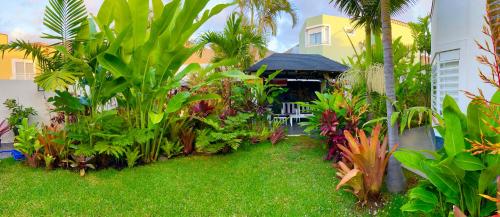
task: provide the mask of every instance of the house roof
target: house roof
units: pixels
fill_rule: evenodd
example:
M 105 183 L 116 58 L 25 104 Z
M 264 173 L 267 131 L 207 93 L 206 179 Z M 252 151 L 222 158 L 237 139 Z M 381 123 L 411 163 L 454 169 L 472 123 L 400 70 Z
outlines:
M 196 52 L 191 56 L 190 56 L 184 64 L 199 63 L 197 64 L 203 65 L 207 65 L 211 63 L 215 56 L 215 53 L 213 49 L 207 46 L 208 47 L 204 47 L 200 56 L 200 52 Z M 265 53 L 264 57 L 267 57 L 273 54 L 274 52 L 270 50 L 269 50 Z M 259 60 L 263 59 L 260 56 L 256 55 L 256 59 Z
M 338 74 L 347 70 L 349 68 L 344 65 L 318 54 L 299 54 L 279 53 L 275 53 L 250 67 L 247 71 L 252 72 L 257 72 L 262 65 L 267 65 L 266 72 L 262 74 L 265 76 L 275 71 L 282 70 L 283 72 L 278 77 L 314 77 L 322 78 L 324 73 Z

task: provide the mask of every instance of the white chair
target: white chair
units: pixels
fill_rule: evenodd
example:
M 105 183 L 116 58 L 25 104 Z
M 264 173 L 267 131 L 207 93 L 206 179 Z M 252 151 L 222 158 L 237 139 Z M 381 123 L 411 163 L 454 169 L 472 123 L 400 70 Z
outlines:
M 290 125 L 293 126 L 293 121 L 292 116 L 296 115 L 297 109 L 297 105 L 295 103 L 285 102 L 282 104 L 281 116 L 288 116 L 288 117 L 290 120 Z
M 292 127 L 293 125 L 293 120 L 296 119 L 298 123 L 299 122 L 300 122 L 302 118 L 306 118 L 314 115 L 311 112 L 309 107 L 300 105 L 293 103 L 296 109 L 294 110 L 292 114 L 290 114 L 290 123 Z

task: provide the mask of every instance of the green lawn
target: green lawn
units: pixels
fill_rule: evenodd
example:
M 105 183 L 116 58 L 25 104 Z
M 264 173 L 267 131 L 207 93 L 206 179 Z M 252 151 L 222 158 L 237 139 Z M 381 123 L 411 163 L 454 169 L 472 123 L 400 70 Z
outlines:
M 369 216 L 368 211 L 355 206 L 356 199 L 349 192 L 335 191 L 334 187 L 337 182 L 331 163 L 322 161 L 323 152 L 315 140 L 304 137 L 292 137 L 274 147 L 267 143 L 242 148 L 233 154 L 214 156 L 195 156 L 164 161 L 149 165 L 118 171 L 113 169 L 89 172 L 85 177 L 79 177 L 77 173 L 65 170 L 47 172 L 42 169 L 32 169 L 8 159 L 0 162 L 0 216 L 182 216 Z M 399 208 L 404 201 L 402 196 L 392 196 L 385 208 L 378 211 L 377 216 L 401 216 Z

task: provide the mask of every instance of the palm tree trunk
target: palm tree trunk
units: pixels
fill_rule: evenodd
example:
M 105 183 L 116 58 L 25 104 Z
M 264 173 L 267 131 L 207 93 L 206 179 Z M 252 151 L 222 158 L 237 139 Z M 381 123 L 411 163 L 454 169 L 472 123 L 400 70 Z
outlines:
M 371 27 L 368 23 L 366 26 L 365 24 L 365 40 L 366 58 L 366 62 L 368 66 L 372 64 L 372 59 L 373 55 L 372 46 Z
M 372 58 L 373 54 L 372 47 L 371 27 L 370 24 L 366 24 L 365 27 L 365 41 L 366 61 L 366 66 L 369 67 L 372 65 Z M 369 106 L 371 103 L 371 92 L 369 88 L 367 86 L 366 91 L 366 102 Z M 371 111 L 368 111 L 368 120 L 371 120 L 373 117 L 373 115 Z
M 384 68 L 385 86 L 387 98 L 386 102 L 387 112 L 387 117 L 389 148 L 390 151 L 395 145 L 399 143 L 399 134 L 397 125 L 392 125 L 390 120 L 394 110 L 392 103 L 396 100 L 395 94 L 394 69 L 392 43 L 391 18 L 390 17 L 390 0 L 381 0 L 381 7 L 382 29 L 383 38 L 384 58 Z M 405 188 L 405 179 L 402 172 L 401 165 L 393 156 L 391 156 L 388 164 L 386 181 L 387 187 L 390 192 L 402 192 Z

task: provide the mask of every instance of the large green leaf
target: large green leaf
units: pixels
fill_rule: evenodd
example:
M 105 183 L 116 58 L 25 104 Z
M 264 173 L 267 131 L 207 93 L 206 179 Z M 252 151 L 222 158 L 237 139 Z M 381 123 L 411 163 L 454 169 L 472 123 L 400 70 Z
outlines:
M 487 155 L 487 168 L 480 173 L 478 187 L 478 192 L 479 194 L 483 194 L 488 187 L 495 179 L 499 174 L 500 176 L 500 156 L 498 155 Z
M 459 118 L 462 129 L 465 129 L 466 125 L 467 127 L 467 122 L 466 117 L 462 112 L 460 108 L 454 99 L 454 98 L 448 95 L 446 95 L 443 101 L 443 113 L 446 111 L 450 112 L 448 113 L 453 113 Z
M 220 96 L 220 95 L 213 93 L 209 93 L 211 94 L 199 94 L 192 96 L 190 96 L 186 102 L 187 103 L 189 103 L 204 100 L 213 100 L 222 98 Z
M 58 90 L 62 90 L 67 88 L 71 85 L 75 84 L 78 78 L 81 74 L 81 73 L 67 71 L 61 70 L 57 70 L 59 71 L 47 71 L 40 74 L 40 75 L 36 76 L 35 81 L 39 86 L 48 91 Z
M 414 188 L 409 191 L 408 196 L 412 199 L 417 199 L 422 201 L 426 203 L 432 204 L 436 204 L 438 203 L 438 199 L 434 192 L 430 191 L 425 188 L 425 186 L 420 185 Z
M 425 202 L 421 200 L 412 200 L 401 206 L 401 208 L 400 209 L 405 212 L 421 212 L 428 213 L 434 210 L 437 205 L 438 204 L 433 204 Z
M 148 114 L 150 121 L 152 124 L 156 124 L 160 123 L 163 119 L 164 115 L 164 113 L 155 113 L 151 111 Z
M 133 38 L 134 46 L 137 47 L 141 45 L 146 41 L 148 24 L 148 17 L 150 12 L 149 7 L 149 0 L 128 0 L 129 5 L 131 14 L 133 31 Z
M 167 105 L 166 111 L 167 113 L 171 113 L 176 112 L 181 109 L 183 105 L 188 99 L 191 94 L 188 92 L 180 92 L 173 96 L 169 101 Z
M 452 157 L 459 153 L 463 152 L 465 149 L 465 145 L 463 133 L 460 120 L 456 113 L 452 111 L 445 109 L 444 114 L 444 119 L 446 127 L 446 130 L 444 138 L 444 147 L 446 152 L 449 157 Z
M 464 170 L 469 171 L 483 170 L 485 167 L 481 160 L 470 153 L 468 152 L 464 152 L 457 154 L 454 159 L 454 163 L 459 167 Z
M 109 70 L 114 76 L 119 77 L 124 76 L 122 77 L 130 78 L 131 71 L 125 63 L 118 57 L 114 55 L 106 53 L 103 54 L 98 56 L 98 60 L 101 65 L 105 68 Z
M 441 192 L 446 195 L 448 200 L 453 201 L 458 201 L 458 197 L 459 189 L 460 189 L 458 180 L 454 177 L 449 176 L 442 173 L 440 171 L 435 165 L 432 165 L 426 162 L 421 162 L 421 166 L 422 170 L 421 171 L 426 175 L 428 180 Z
M 394 157 L 399 161 L 405 166 L 414 169 L 421 170 L 421 162 L 426 160 L 426 157 L 422 154 L 416 151 L 411 150 L 407 149 L 400 149 L 394 153 Z

